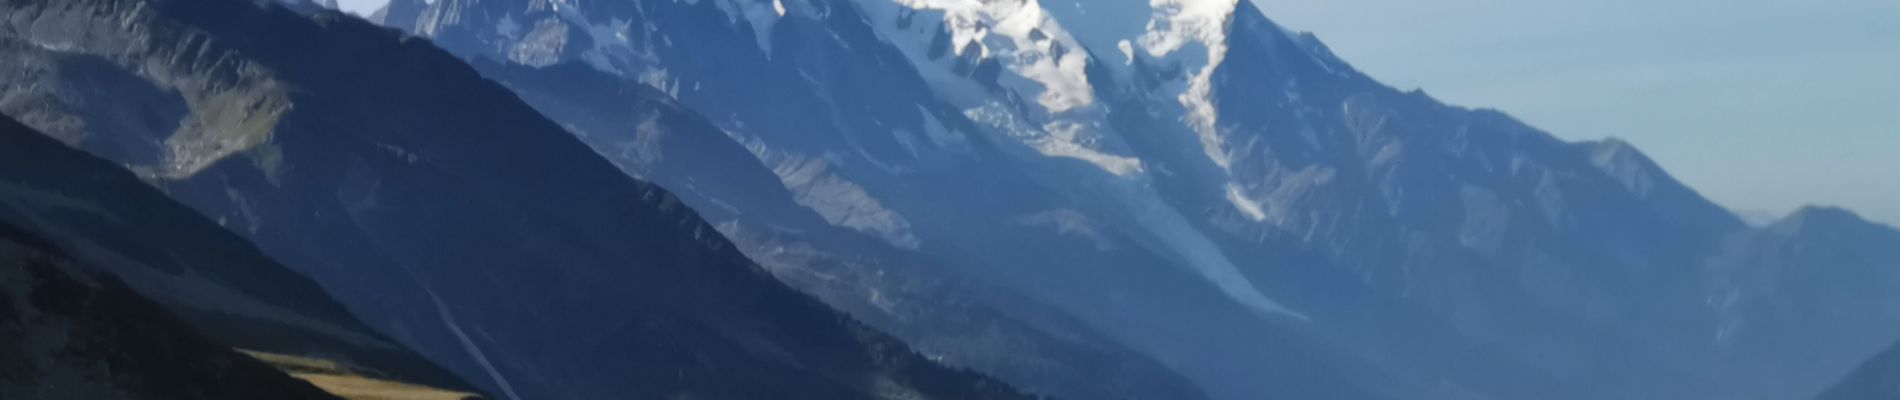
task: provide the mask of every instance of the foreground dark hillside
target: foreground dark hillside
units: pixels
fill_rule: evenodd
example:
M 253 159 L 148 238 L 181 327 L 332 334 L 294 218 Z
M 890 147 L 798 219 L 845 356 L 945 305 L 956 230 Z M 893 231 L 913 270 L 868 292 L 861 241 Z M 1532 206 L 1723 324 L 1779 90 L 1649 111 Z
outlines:
M 272 260 L 247 241 L 150 186 L 116 164 L 76 150 L 0 116 L 0 220 L 56 245 L 77 261 L 99 269 L 159 303 L 223 345 L 249 350 L 322 358 L 378 372 L 383 377 L 448 388 L 467 388 L 469 384 L 365 325 L 314 282 Z
M 6 118 L 0 119 L 0 201 L 0 399 L 329 399 L 334 397 L 231 349 L 230 339 L 275 349 L 320 350 L 334 354 L 363 350 L 318 338 L 310 327 L 278 324 L 292 318 L 315 323 L 328 315 L 298 314 L 322 307 L 296 308 L 300 305 L 335 305 L 320 297 L 290 306 L 274 317 L 222 315 L 178 302 L 179 298 L 210 293 L 186 293 L 190 290 L 212 291 L 215 279 L 195 287 L 128 286 L 121 276 L 142 279 L 165 271 L 136 263 L 138 254 L 118 253 L 127 241 L 151 245 L 126 225 L 90 225 L 98 242 L 77 241 L 64 233 L 66 218 L 91 218 L 97 221 L 147 218 L 137 214 L 112 214 L 108 207 L 128 204 L 131 199 L 93 197 L 104 190 L 135 199 L 151 190 L 112 165 L 69 149 Z M 171 273 L 191 273 L 190 268 L 211 267 L 211 273 L 248 271 L 260 286 L 275 283 L 267 277 L 290 279 L 278 290 L 310 288 L 277 266 L 232 264 L 227 268 L 197 264 L 173 264 Z M 60 182 L 67 190 L 57 190 L 20 175 L 52 172 L 89 178 Z M 140 208 L 159 215 L 170 206 L 162 196 Z M 136 249 L 194 255 L 206 249 L 156 247 Z M 251 330 L 202 334 L 207 329 L 235 328 L 247 325 Z M 394 355 L 376 361 L 401 360 L 400 349 L 382 349 Z M 264 307 L 253 303 L 231 303 L 229 307 Z M 170 296 L 167 301 L 155 301 L 147 296 Z M 122 260 L 109 267 L 98 263 Z M 180 318 L 179 311 L 197 318 Z M 215 243 L 218 237 L 198 239 Z M 353 323 L 347 319 L 326 322 Z M 331 331 L 347 330 L 346 324 Z
M 0 287 L 0 398 L 19 399 L 330 399 L 334 397 L 205 337 L 153 301 L 143 298 L 118 280 L 77 263 L 46 242 L 6 223 L 0 223 L 0 279 L 7 283 Z

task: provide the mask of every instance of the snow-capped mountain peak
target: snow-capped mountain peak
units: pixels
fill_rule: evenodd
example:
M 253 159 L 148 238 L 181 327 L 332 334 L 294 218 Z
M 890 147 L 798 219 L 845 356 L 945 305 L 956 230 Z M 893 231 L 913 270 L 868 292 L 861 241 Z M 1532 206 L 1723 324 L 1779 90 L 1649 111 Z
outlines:
M 1163 57 L 1196 42 L 1210 48 L 1225 44 L 1225 24 L 1233 15 L 1238 0 L 1151 0 L 1150 7 L 1153 11 L 1153 16 L 1139 42 L 1144 50 L 1152 57 Z
M 1144 168 L 1115 134 L 1104 131 L 1106 111 L 1089 76 L 1090 56 L 1086 47 L 1065 30 L 1039 0 L 976 1 L 966 0 L 855 0 L 881 38 L 900 50 L 942 99 L 962 109 L 966 116 L 1034 149 L 1043 156 L 1083 160 L 1117 176 L 1138 177 Z
M 972 0 L 859 0 L 858 4 L 874 19 L 874 25 L 886 39 L 899 44 L 914 64 L 968 77 L 977 62 L 996 61 L 1014 74 L 993 82 L 1036 102 L 1051 114 L 1059 114 L 1094 104 L 1094 90 L 1087 75 L 1088 55 L 1036 0 L 998 0 L 994 2 L 976 2 Z M 983 82 L 967 80 L 939 80 L 939 85 L 954 85 L 958 91 L 979 91 Z M 940 46 L 940 34 L 948 34 L 948 54 Z

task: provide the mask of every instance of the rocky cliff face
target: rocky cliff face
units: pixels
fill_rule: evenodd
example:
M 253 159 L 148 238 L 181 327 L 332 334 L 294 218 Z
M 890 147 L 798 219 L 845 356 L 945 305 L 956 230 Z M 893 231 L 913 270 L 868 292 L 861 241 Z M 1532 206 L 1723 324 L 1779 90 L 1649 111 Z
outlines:
M 715 398 L 1014 398 L 1014 390 L 970 373 L 946 369 L 780 283 L 666 191 L 628 176 L 500 86 L 483 79 L 464 63 L 423 43 L 333 12 L 304 17 L 278 7 L 242 1 L 7 2 L 1 33 L 20 57 L 89 57 L 113 82 L 94 82 L 29 67 L 12 82 L 32 84 L 37 106 L 7 112 L 35 121 L 86 121 L 57 137 L 138 170 L 168 194 L 237 231 L 286 264 L 312 277 L 376 328 L 500 398 L 710 397 Z M 113 129 L 91 112 L 125 112 L 150 116 L 139 129 Z M 156 102 L 111 102 L 87 94 L 123 90 L 149 92 Z M 115 155 L 103 143 L 133 143 Z

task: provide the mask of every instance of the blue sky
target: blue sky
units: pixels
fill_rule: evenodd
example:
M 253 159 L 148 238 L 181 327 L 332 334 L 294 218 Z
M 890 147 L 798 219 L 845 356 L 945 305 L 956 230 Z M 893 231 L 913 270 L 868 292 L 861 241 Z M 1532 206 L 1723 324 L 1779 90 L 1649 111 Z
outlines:
M 1274 20 L 1293 29 L 1314 32 L 1351 63 L 1385 82 L 1403 89 L 1421 88 L 1447 103 L 1500 109 L 1566 139 L 1584 140 L 1615 136 L 1634 143 L 1684 181 L 1716 201 L 1745 214 L 1783 214 L 1805 204 L 1839 205 L 1886 223 L 1900 225 L 1900 0 L 1253 0 Z M 338 0 L 344 8 L 365 13 L 387 0 Z
M 1805 204 L 1840 205 L 1887 224 L 1900 224 L 1900 1 L 1890 0 L 1253 0 L 1272 18 L 1291 29 L 1314 32 L 1350 63 L 1387 83 L 1405 89 L 1420 88 L 1449 103 L 1500 109 L 1566 139 L 1581 140 L 1613 136 L 1632 141 L 1678 177 L 1718 202 L 1745 213 L 1784 213 Z
M 338 5 L 341 9 L 365 15 L 369 14 L 379 7 L 386 3 L 389 0 L 337 0 Z

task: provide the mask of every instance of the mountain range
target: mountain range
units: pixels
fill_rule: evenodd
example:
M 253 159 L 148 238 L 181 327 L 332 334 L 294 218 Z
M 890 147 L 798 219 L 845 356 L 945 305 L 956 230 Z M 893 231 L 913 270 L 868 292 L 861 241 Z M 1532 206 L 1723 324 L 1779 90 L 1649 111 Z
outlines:
M 324 342 L 440 386 L 477 390 L 499 398 L 1014 398 L 1026 393 L 1076 399 L 1794 399 L 1820 394 L 1900 334 L 1900 232 L 1835 208 L 1811 207 L 1757 228 L 1700 195 L 1626 141 L 1566 142 L 1496 110 L 1464 108 L 1384 85 L 1337 57 L 1314 35 L 1281 28 L 1250 1 L 910 0 L 395 0 L 363 20 L 299 0 L 0 0 L 0 52 L 16 62 L 0 65 L 0 112 L 133 173 L 169 198 L 190 208 L 321 287 L 216 281 L 263 304 L 283 304 L 262 294 L 333 299 L 342 306 L 300 311 L 369 339 L 376 351 Z M 97 261 L 139 291 L 183 311 L 199 293 L 136 274 L 147 268 Z M 231 322 L 185 313 L 216 339 L 254 347 Z M 192 249 L 209 247 L 143 231 L 137 246 Z M 41 172 L 50 185 L 79 179 Z
M 107 1 L 8 2 L 0 36 L 8 41 L 9 83 L 33 84 L 8 94 L 29 99 L 30 110 L 8 110 L 54 137 L 122 165 L 322 286 L 365 323 L 498 398 L 710 397 L 715 398 L 1016 398 L 1015 390 L 968 372 L 944 368 L 773 279 L 668 192 L 623 173 L 504 89 L 435 47 L 336 13 L 305 16 L 273 4 L 238 1 Z M 278 289 L 260 281 L 256 290 Z
M 1802 324 L 1763 315 L 1790 294 L 1759 274 L 1785 275 L 1807 260 L 1764 261 L 1747 242 L 1804 240 L 1762 233 L 1668 176 L 1659 166 L 1626 142 L 1566 143 L 1498 112 L 1445 105 L 1420 92 L 1395 91 L 1354 70 L 1312 36 L 1283 29 L 1246 1 L 1163 1 L 1145 5 L 1066 1 L 823 1 L 595 2 L 471 0 L 391 3 L 380 22 L 423 36 L 466 58 L 539 69 L 586 68 L 659 89 L 702 113 L 767 164 L 799 202 L 830 222 L 943 261 L 980 280 L 1040 298 L 1184 373 L 1218 398 L 1241 398 L 1328 380 L 1301 378 L 1297 384 L 1237 371 L 1272 371 L 1274 344 L 1311 339 L 1294 347 L 1353 372 L 1327 386 L 1380 387 L 1385 394 L 1442 393 L 1446 397 L 1725 398 L 1756 392 L 1792 396 L 1816 390 L 1896 332 L 1887 312 L 1866 306 Z M 1778 345 L 1831 342 L 1828 350 L 1800 344 L 1801 354 L 1766 355 Z M 1876 272 L 1857 284 L 1891 288 L 1892 278 Z M 1853 331 L 1803 328 L 1821 323 L 1865 326 Z M 1852 269 L 1882 270 L 1880 260 L 1851 260 Z M 570 119 L 554 116 L 587 137 L 602 134 Z M 859 249 L 831 246 L 826 253 L 855 254 Z M 613 159 L 616 147 L 595 144 Z

